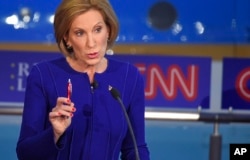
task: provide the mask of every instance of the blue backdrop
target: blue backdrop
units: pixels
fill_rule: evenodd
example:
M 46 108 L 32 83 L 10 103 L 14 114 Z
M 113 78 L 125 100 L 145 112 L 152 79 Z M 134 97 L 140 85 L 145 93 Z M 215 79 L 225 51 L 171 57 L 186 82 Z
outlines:
M 117 40 L 118 43 L 250 43 L 250 0 L 209 0 L 205 1 L 195 0 L 188 1 L 178 0 L 125 0 L 110 0 L 117 14 L 121 26 L 119 36 Z M 55 10 L 60 1 L 61 0 L 52 0 L 48 1 L 40 0 L 13 0 L 11 1 L 0 1 L 0 36 L 0 41 L 4 42 L 8 41 L 15 42 L 54 42 L 52 21 Z M 174 21 L 171 26 L 164 30 L 157 30 L 152 24 L 152 18 L 150 15 L 153 6 L 154 6 L 161 2 L 166 2 L 168 6 L 172 6 L 173 13 L 165 12 L 164 7 L 160 21 L 168 23 L 166 22 Z

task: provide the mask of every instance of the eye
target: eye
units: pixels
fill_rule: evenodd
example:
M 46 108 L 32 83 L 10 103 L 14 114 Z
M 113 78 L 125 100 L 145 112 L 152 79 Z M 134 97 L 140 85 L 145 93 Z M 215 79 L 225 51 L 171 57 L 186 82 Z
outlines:
M 102 27 L 98 27 L 94 30 L 96 33 L 100 33 L 102 29 Z
M 83 31 L 79 30 L 77 31 L 75 31 L 76 36 L 78 36 L 78 37 L 83 35 L 85 33 Z

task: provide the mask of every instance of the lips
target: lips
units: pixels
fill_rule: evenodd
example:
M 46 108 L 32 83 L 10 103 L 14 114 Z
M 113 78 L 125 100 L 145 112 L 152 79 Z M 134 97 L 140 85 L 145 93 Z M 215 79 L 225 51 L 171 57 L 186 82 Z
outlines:
M 93 59 L 98 57 L 98 53 L 96 52 L 92 53 L 87 54 L 88 58 Z

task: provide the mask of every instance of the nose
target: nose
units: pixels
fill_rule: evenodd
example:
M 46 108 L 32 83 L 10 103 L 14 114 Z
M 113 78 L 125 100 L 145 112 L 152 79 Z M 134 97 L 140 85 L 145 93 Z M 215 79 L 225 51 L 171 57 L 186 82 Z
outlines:
M 87 40 L 86 44 L 89 48 L 93 48 L 95 45 L 95 40 L 92 34 L 90 34 L 87 36 Z

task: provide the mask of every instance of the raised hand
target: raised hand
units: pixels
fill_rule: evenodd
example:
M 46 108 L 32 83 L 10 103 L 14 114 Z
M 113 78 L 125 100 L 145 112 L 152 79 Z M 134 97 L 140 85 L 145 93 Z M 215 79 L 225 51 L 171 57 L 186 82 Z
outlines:
M 76 110 L 74 106 L 74 102 L 73 104 L 68 98 L 64 97 L 58 97 L 56 105 L 49 114 L 49 119 L 52 125 L 54 133 L 55 142 L 57 142 L 60 137 L 65 131 L 69 126 L 71 124 L 71 120 L 73 116 L 73 114 Z

